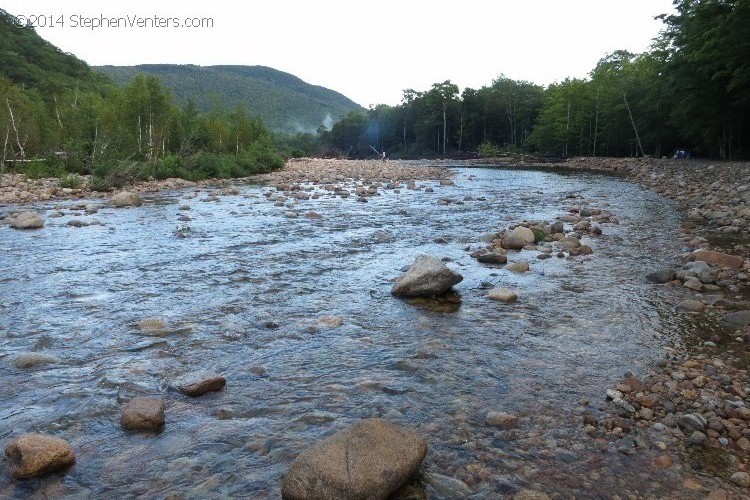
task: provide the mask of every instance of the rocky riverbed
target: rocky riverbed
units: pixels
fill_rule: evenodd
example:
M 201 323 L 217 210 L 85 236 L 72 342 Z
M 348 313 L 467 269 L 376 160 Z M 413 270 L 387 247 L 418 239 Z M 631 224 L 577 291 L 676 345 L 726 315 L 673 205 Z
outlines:
M 277 498 L 280 478 L 300 452 L 322 436 L 360 419 L 378 415 L 412 429 L 428 440 L 429 451 L 421 478 L 401 492 L 403 498 L 488 496 L 526 498 L 598 497 L 617 490 L 621 498 L 741 498 L 745 497 L 748 389 L 745 350 L 747 265 L 741 250 L 747 229 L 740 220 L 744 201 L 730 201 L 743 184 L 712 187 L 692 172 L 683 189 L 671 176 L 684 175 L 682 164 L 648 160 L 602 160 L 601 170 L 619 174 L 678 200 L 685 240 L 679 243 L 679 222 L 659 198 L 617 181 L 576 175 L 439 169 L 418 163 L 300 160 L 248 187 L 246 181 L 191 185 L 172 180 L 131 187 L 144 198 L 125 211 L 80 192 L 49 194 L 51 182 L 14 180 L 12 207 L 0 210 L 6 216 L 34 208 L 46 222 L 42 229 L 2 234 L 5 254 L 14 262 L 3 284 L 14 289 L 0 305 L 8 340 L 0 369 L 11 382 L 1 395 L 11 407 L 1 414 L 8 435 L 46 431 L 70 439 L 77 459 L 64 484 L 52 479 L 38 487 L 0 483 L 3 495 L 52 494 L 67 496 L 102 493 L 102 482 L 119 492 L 197 496 L 215 492 Z M 454 295 L 437 302 L 421 298 L 402 302 L 390 296 L 392 282 L 420 252 L 437 255 L 463 275 Z M 164 435 L 146 440 L 120 432 L 121 406 L 139 396 L 162 397 L 167 411 Z M 207 367 L 226 377 L 226 389 L 194 399 L 179 391 L 179 377 Z M 597 170 L 582 159 L 569 167 Z M 733 183 L 740 170 L 717 177 Z M 161 425 L 162 406 L 157 403 L 154 421 Z M 239 479 L 236 468 L 253 472 Z

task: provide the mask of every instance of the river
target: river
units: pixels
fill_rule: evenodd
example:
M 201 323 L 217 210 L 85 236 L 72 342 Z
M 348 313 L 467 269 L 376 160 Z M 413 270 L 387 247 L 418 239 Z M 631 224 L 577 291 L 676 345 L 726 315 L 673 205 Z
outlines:
M 0 225 L 0 402 L 0 436 L 4 442 L 22 432 L 47 432 L 69 440 L 76 450 L 77 463 L 69 472 L 31 481 L 11 482 L 5 465 L 0 478 L 0 497 L 36 497 L 279 498 L 279 480 L 295 456 L 313 442 L 361 418 L 380 416 L 417 430 L 428 439 L 429 451 L 423 467 L 431 498 L 449 497 L 461 488 L 446 478 L 460 479 L 477 498 L 503 496 L 528 486 L 580 496 L 612 493 L 612 487 L 659 495 L 672 489 L 672 478 L 649 476 L 637 459 L 614 453 L 604 456 L 604 471 L 592 472 L 591 458 L 602 452 L 582 433 L 581 400 L 601 403 L 605 391 L 627 372 L 644 373 L 690 323 L 665 304 L 663 287 L 647 284 L 644 276 L 680 252 L 678 212 L 668 200 L 615 177 L 585 173 L 454 168 L 455 187 L 417 181 L 435 191 L 383 191 L 365 203 L 329 196 L 298 202 L 301 215 L 312 209 L 323 218 L 290 217 L 265 196 L 268 186 L 240 186 L 240 194 L 210 198 L 211 190 L 159 193 L 134 210 L 103 207 L 93 216 L 67 210 L 39 231 L 18 231 Z M 604 235 L 584 239 L 595 252 L 584 258 L 536 260 L 534 251 L 510 252 L 509 260 L 530 260 L 532 271 L 519 275 L 475 262 L 466 250 L 480 248 L 482 235 L 522 220 L 551 221 L 580 204 L 603 208 L 616 216 L 620 224 L 603 224 Z M 448 265 L 465 276 L 452 303 L 410 302 L 390 296 L 391 281 L 422 252 L 449 259 Z M 118 424 L 123 402 L 137 395 L 160 395 L 166 400 L 167 424 L 159 436 L 125 433 Z M 177 375 L 209 368 L 227 377 L 226 390 L 191 400 L 169 387 Z M 13 357 L 30 350 L 53 354 L 60 362 L 23 370 L 12 365 Z M 518 430 L 501 432 L 484 424 L 487 411 L 510 411 L 521 418 Z M 499 304 L 485 298 L 489 285 L 509 286 L 520 295 L 516 304 Z M 172 330 L 157 338 L 137 328 L 144 318 L 162 318 Z M 65 225 L 72 217 L 104 224 L 75 228 Z M 342 318 L 341 327 L 327 326 L 318 321 L 326 315 Z M 38 206 L 49 216 L 54 203 Z

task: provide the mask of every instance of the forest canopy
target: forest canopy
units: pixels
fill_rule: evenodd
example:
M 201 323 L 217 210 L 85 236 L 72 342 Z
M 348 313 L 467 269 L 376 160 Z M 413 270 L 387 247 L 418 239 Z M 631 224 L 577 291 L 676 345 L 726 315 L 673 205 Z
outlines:
M 665 27 L 649 51 L 640 54 L 618 51 L 603 56 L 585 79 L 569 78 L 544 88 L 529 82 L 512 80 L 501 75 L 490 84 L 479 89 L 466 88 L 459 96 L 457 85 L 448 80 L 425 90 L 405 89 L 400 106 L 374 106 L 366 114 L 355 112 L 340 121 L 329 131 L 321 131 L 318 138 L 323 148 L 355 156 L 373 154 L 371 149 L 386 150 L 392 156 L 440 155 L 478 151 L 484 154 L 523 152 L 552 157 L 587 156 L 669 156 L 677 149 L 687 149 L 700 156 L 727 159 L 750 158 L 750 0 L 675 0 L 676 14 L 660 16 Z
M 368 158 L 385 151 L 392 157 L 411 157 L 519 153 L 558 158 L 574 156 L 671 156 L 675 150 L 688 150 L 699 156 L 726 159 L 750 159 L 750 0 L 675 0 L 675 14 L 660 16 L 665 28 L 649 50 L 638 55 L 623 50 L 604 55 L 586 78 L 570 78 L 545 87 L 500 76 L 486 86 L 461 90 L 452 80 L 434 83 L 428 90 L 405 89 L 397 106 L 381 105 L 335 117 L 331 128 L 321 125 L 315 133 L 271 134 L 266 124 L 241 101 L 231 108 L 198 106 L 194 100 L 176 101 L 170 88 L 156 75 L 136 74 L 122 87 L 70 54 L 65 54 L 39 37 L 33 29 L 14 26 L 10 15 L 0 9 L 0 140 L 3 144 L 0 169 L 22 171 L 30 175 L 91 174 L 102 189 L 138 178 L 184 177 L 189 179 L 242 176 L 278 167 L 284 163 L 278 151 L 291 155 L 331 155 Z

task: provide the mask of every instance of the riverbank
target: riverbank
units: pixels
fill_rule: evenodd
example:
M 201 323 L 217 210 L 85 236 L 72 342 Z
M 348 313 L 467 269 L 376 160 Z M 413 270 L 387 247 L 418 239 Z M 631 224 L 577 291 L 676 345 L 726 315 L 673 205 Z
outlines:
M 64 179 L 53 178 L 31 179 L 22 174 L 3 174 L 0 178 L 0 205 L 20 205 L 59 200 L 94 199 L 104 199 L 124 190 L 145 193 L 152 193 L 168 190 L 222 186 L 227 186 L 233 183 L 266 182 L 273 184 L 296 184 L 305 182 L 335 184 L 343 182 L 382 183 L 394 183 L 427 180 L 442 180 L 449 179 L 451 175 L 449 170 L 423 166 L 407 165 L 393 161 L 318 159 L 303 158 L 289 160 L 283 168 L 279 170 L 246 178 L 229 179 L 213 179 L 197 182 L 193 182 L 177 178 L 170 178 L 163 180 L 151 180 L 122 188 L 103 192 L 93 190 L 90 184 L 90 176 L 73 176 L 74 182 Z

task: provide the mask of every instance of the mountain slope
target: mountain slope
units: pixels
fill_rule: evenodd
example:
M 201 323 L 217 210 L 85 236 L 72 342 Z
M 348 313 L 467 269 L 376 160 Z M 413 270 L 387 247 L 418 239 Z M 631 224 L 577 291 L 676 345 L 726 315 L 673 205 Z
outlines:
M 329 125 L 350 111 L 362 108 L 342 94 L 326 88 L 309 84 L 293 75 L 263 66 L 207 66 L 158 64 L 131 66 L 100 66 L 94 68 L 121 84 L 127 84 L 138 72 L 158 76 L 180 103 L 192 99 L 200 111 L 209 111 L 217 105 L 229 110 L 243 103 L 251 114 L 260 117 L 270 129 L 288 132 L 313 132 L 323 123 Z
M 37 89 L 45 93 L 54 92 L 66 87 L 94 88 L 110 83 L 108 78 L 91 70 L 88 65 L 71 54 L 65 53 L 42 38 L 32 28 L 21 28 L 14 25 L 12 16 L 0 8 L 0 76 L 24 87 Z

